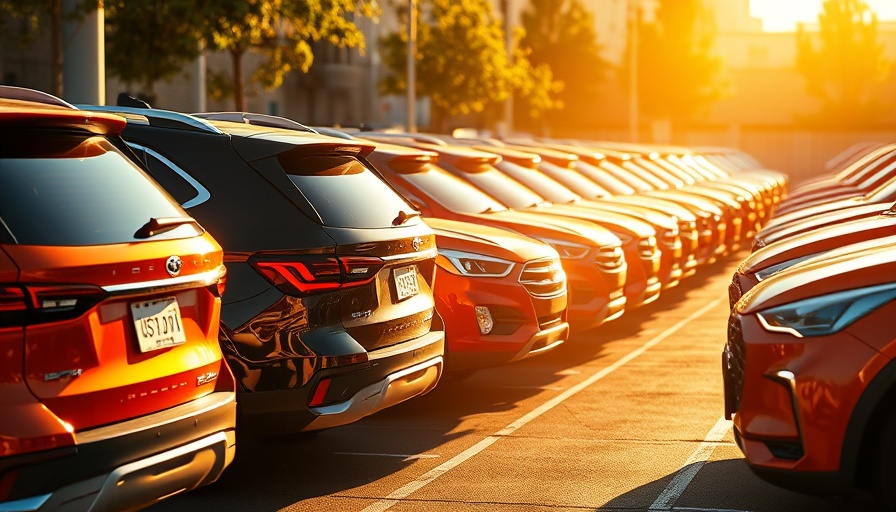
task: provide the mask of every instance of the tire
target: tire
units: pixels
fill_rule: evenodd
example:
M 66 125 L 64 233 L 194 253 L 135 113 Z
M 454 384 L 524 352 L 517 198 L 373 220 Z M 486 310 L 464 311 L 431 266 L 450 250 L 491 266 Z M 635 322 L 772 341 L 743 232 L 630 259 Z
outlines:
M 896 512 L 896 411 L 892 411 L 886 417 L 881 427 L 879 437 L 876 444 L 873 464 L 872 487 L 876 510 Z

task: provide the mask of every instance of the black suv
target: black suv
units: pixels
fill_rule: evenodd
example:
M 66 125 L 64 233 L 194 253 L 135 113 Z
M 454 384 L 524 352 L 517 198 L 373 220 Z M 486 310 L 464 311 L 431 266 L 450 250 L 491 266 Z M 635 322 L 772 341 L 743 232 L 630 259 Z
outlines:
M 314 132 L 255 125 L 237 115 L 234 121 L 204 119 L 174 112 L 146 108 L 80 106 L 85 109 L 114 111 L 129 119 L 122 136 L 157 181 L 214 235 L 224 249 L 228 280 L 221 313 L 220 343 L 238 383 L 238 415 L 240 432 L 273 434 L 326 428 L 345 424 L 433 389 L 442 375 L 444 332 L 434 309 L 432 290 L 437 252 L 433 231 L 420 219 L 417 211 L 372 172 L 365 156 L 374 149 L 372 145 L 327 137 Z

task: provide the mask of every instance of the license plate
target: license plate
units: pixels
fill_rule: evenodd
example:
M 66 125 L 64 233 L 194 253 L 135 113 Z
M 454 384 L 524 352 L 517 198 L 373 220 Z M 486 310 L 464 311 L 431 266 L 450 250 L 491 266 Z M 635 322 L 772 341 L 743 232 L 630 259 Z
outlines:
M 415 266 L 410 266 L 393 270 L 393 276 L 396 287 L 397 297 L 398 301 L 414 296 L 419 292 L 416 268 Z
M 136 302 L 130 304 L 132 315 L 141 352 L 147 352 L 184 344 L 186 340 L 178 304 L 174 296 L 157 300 Z

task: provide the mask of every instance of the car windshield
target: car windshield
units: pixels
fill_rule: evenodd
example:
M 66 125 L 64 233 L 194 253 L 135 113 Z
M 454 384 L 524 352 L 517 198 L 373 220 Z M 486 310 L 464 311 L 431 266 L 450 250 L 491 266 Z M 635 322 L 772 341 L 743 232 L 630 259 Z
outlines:
M 572 203 L 582 198 L 565 186 L 536 169 L 531 169 L 509 161 L 502 161 L 497 166 L 501 171 L 546 199 L 559 204 L 565 204 Z
M 545 202 L 545 199 L 487 163 L 479 166 L 476 172 L 463 172 L 461 177 L 510 208 L 521 209 L 532 207 Z M 463 167 L 461 171 L 467 171 Z
M 105 138 L 68 132 L 41 130 L 3 130 L 0 134 L 0 224 L 17 244 L 60 246 L 99 245 L 134 242 L 145 238 L 139 234 L 140 228 L 152 220 L 169 222 L 174 228 L 157 235 L 153 239 L 168 239 L 195 236 L 202 230 L 191 222 L 180 223 L 176 220 L 186 218 L 184 211 L 150 178 Z
M 578 173 L 577 171 L 544 161 L 540 166 L 541 171 L 551 178 L 554 179 L 574 192 L 587 199 L 592 199 L 606 197 L 611 195 L 608 191 L 592 181 Z
M 507 210 L 505 206 L 472 185 L 452 175 L 447 171 L 431 163 L 408 161 L 398 161 L 391 164 L 402 177 L 431 197 L 448 210 L 456 213 L 467 214 L 474 214 Z M 413 169 L 407 168 L 413 165 Z

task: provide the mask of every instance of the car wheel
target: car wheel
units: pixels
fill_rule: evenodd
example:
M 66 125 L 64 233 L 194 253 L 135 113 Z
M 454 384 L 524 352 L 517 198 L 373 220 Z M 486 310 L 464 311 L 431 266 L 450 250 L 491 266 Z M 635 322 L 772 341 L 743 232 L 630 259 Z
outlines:
M 875 452 L 872 481 L 874 499 L 878 510 L 896 511 L 896 412 L 890 412 L 886 418 L 881 428 Z

